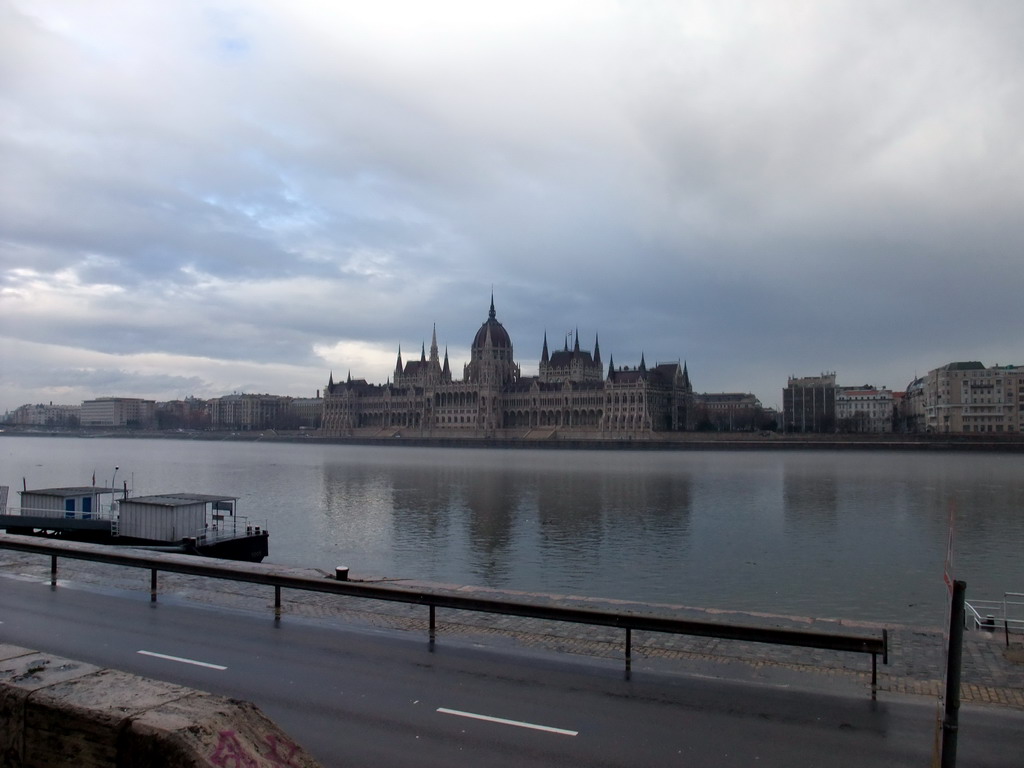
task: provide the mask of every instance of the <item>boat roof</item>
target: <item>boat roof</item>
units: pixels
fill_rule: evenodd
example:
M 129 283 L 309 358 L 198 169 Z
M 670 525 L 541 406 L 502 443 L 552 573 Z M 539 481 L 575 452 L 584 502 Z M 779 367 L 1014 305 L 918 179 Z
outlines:
M 28 494 L 65 497 L 70 496 L 79 496 L 95 494 L 111 494 L 120 490 L 107 487 L 87 486 L 76 486 L 74 487 L 40 489 L 34 489 L 19 491 L 20 494 Z
M 237 501 L 238 497 L 226 495 L 216 495 L 189 493 L 169 493 L 145 496 L 130 497 L 121 501 L 122 504 L 132 503 L 171 507 L 185 506 L 194 504 L 198 502 L 207 503 L 212 503 L 224 501 Z

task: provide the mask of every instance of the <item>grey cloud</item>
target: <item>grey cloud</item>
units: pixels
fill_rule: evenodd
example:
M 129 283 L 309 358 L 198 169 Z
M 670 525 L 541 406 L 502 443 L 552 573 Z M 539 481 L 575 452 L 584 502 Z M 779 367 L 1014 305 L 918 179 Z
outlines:
M 42 369 L 13 363 L 4 374 L 0 381 L 7 386 L 14 384 L 42 391 L 50 389 L 72 391 L 79 393 L 96 393 L 88 396 L 118 395 L 150 397 L 152 392 L 176 392 L 185 395 L 192 392 L 200 392 L 206 390 L 206 385 L 200 377 L 150 374 L 115 368 L 90 368 L 55 366 Z M 34 401 L 30 397 L 26 402 Z
M 723 390 L 751 389 L 771 403 L 786 374 L 838 369 L 890 371 L 940 365 L 961 351 L 978 348 L 1007 359 L 1020 349 L 990 307 L 1015 305 L 1024 286 L 1019 260 L 1024 171 L 1020 141 L 1023 10 L 1017 3 L 935 4 L 926 15 L 883 2 L 756 9 L 738 5 L 649 4 L 642 7 L 591 6 L 569 18 L 546 12 L 502 27 L 446 24 L 436 8 L 427 27 L 410 26 L 401 40 L 376 21 L 334 8 L 330 17 L 260 2 L 241 10 L 208 3 L 144 14 L 120 4 L 107 25 L 68 9 L 15 6 L 6 10 L 0 96 L 10 120 L 0 132 L 0 320 L 10 337 L 120 355 L 147 351 L 239 362 L 303 366 L 322 379 L 314 346 L 355 339 L 388 348 L 428 341 L 433 323 L 453 357 L 462 357 L 486 311 L 491 287 L 524 365 L 534 366 L 545 329 L 552 340 L 578 325 L 587 346 L 599 332 L 606 360 L 688 359 L 695 380 Z M 57 286 L 70 269 L 78 282 L 56 290 L 50 312 L 23 312 L 24 269 Z M 262 389 L 247 371 L 229 384 Z M 123 294 L 104 298 L 102 286 L 117 286 Z

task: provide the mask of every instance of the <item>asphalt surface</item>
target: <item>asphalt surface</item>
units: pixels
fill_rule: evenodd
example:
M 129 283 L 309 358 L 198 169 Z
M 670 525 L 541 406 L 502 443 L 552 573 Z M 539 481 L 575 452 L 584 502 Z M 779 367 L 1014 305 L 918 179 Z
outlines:
M 62 582 L 54 589 L 37 579 L 7 578 L 0 593 L 0 637 L 10 642 L 254 702 L 326 765 L 449 766 L 456 763 L 493 766 L 552 765 L 636 766 L 645 765 L 730 766 L 768 765 L 894 766 L 923 765 L 931 757 L 935 710 L 920 699 L 898 696 L 888 700 L 804 689 L 785 683 L 737 681 L 644 669 L 626 679 L 616 664 L 549 654 L 524 654 L 454 643 L 440 647 L 394 631 L 340 629 L 308 618 L 278 623 L 254 612 L 197 607 L 177 598 L 151 605 L 146 594 Z M 1024 716 L 998 708 L 963 713 L 962 765 L 1019 766 Z
M 254 701 L 327 765 L 452 765 L 455 761 L 485 765 L 925 765 L 931 758 L 942 663 L 940 630 L 890 626 L 891 664 L 880 668 L 880 688 L 872 698 L 868 656 L 637 633 L 631 676 L 622 673 L 622 634 L 598 628 L 439 611 L 438 642 L 427 644 L 425 608 L 286 591 L 283 620 L 274 622 L 272 589 L 162 573 L 159 603 L 150 606 L 146 571 L 62 560 L 57 589 L 49 587 L 49 558 L 0 552 L 0 640 Z M 1019 766 L 1024 744 L 1023 667 L 1004 652 L 1000 638 L 970 632 L 965 657 L 960 755 L 962 765 Z M 676 606 L 657 606 L 668 614 L 784 626 L 820 626 L 820 620 L 704 611 Z M 591 605 L 603 601 L 516 593 L 513 597 Z
M 561 595 L 534 594 L 403 580 L 399 582 L 421 591 L 454 590 L 462 594 L 571 606 L 642 612 L 696 620 L 855 633 L 861 631 L 878 636 L 884 626 L 889 633 L 889 664 L 878 666 L 878 693 L 914 694 L 933 699 L 944 693 L 945 643 L 942 628 L 718 610 L 672 605 L 656 605 Z M 805 686 L 870 688 L 870 657 L 810 649 L 638 632 L 633 635 L 633 665 L 667 663 L 727 677 L 762 679 L 799 675 Z M 458 638 L 499 647 L 558 651 L 593 658 L 622 659 L 624 638 L 621 630 L 510 617 L 437 610 L 439 643 Z M 1018 635 L 1007 649 L 1002 633 L 966 632 L 960 700 L 1024 710 L 1024 638 Z M 282 611 L 285 622 L 291 617 L 317 618 L 351 627 L 398 629 L 426 636 L 428 615 L 424 607 L 284 590 Z M 273 588 L 172 574 L 160 574 L 161 599 L 182 598 L 197 603 L 273 614 Z M 60 559 L 59 578 L 95 586 L 149 592 L 149 575 L 141 570 Z M 49 557 L 0 550 L 0 574 L 19 575 L 42 580 L 49 577 Z M 329 578 L 334 573 L 313 569 L 294 569 L 295 573 Z

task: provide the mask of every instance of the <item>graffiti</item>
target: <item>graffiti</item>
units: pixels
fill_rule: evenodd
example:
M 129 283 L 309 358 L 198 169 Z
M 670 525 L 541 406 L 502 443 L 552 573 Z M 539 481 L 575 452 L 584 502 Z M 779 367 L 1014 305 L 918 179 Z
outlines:
M 210 759 L 213 764 L 222 768 L 259 768 L 261 761 L 249 754 L 233 730 L 219 731 L 219 741 Z M 283 768 L 299 768 L 292 760 L 301 749 L 298 745 L 274 733 L 263 736 L 269 748 L 269 754 L 265 757 L 269 764 Z
M 234 731 L 228 730 L 219 732 L 219 740 L 216 748 L 209 760 L 215 765 L 224 768 L 259 768 L 257 760 L 248 753 L 242 745 Z
M 296 744 L 275 734 L 269 734 L 264 737 L 271 749 L 268 759 L 274 766 L 281 766 L 285 768 L 297 768 L 291 760 L 299 750 L 299 746 Z M 288 754 L 282 755 L 279 750 Z

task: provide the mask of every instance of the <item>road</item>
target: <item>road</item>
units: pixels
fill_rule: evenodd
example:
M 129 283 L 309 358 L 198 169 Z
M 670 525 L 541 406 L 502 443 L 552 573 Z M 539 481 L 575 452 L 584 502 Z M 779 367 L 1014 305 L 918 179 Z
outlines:
M 784 685 L 708 679 L 688 674 L 684 663 L 673 670 L 639 670 L 627 680 L 618 666 L 573 656 L 539 655 L 441 641 L 431 650 L 423 637 L 348 628 L 286 617 L 279 625 L 265 615 L 196 606 L 164 596 L 153 606 L 144 594 L 91 588 L 62 582 L 58 587 L 18 578 L 0 578 L 0 642 L 15 644 L 252 701 L 327 766 L 411 766 L 730 766 L 928 766 L 932 755 L 935 702 L 889 696 L 873 702 L 865 689 L 851 696 Z M 961 714 L 960 765 L 1019 767 L 1024 748 L 1024 714 L 1000 709 L 964 708 Z

